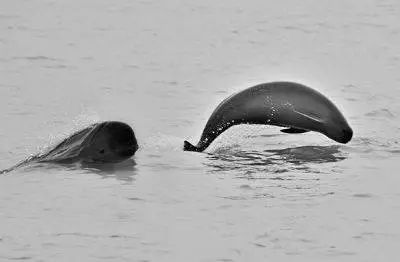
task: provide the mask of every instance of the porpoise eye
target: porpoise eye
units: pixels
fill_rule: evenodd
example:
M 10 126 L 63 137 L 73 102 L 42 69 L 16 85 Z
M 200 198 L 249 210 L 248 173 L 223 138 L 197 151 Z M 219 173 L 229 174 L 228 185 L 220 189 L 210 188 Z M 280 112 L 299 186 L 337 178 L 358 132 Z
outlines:
M 104 148 L 103 150 L 102 148 L 99 152 L 100 154 L 104 154 L 105 152 Z

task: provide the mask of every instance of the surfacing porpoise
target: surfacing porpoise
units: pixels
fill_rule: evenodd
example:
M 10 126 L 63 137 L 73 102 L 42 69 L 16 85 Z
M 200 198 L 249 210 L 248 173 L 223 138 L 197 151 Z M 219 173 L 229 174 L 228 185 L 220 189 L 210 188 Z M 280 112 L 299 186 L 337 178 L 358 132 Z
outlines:
M 134 132 L 130 126 L 122 122 L 114 121 L 107 121 L 92 125 L 73 134 L 51 149 L 44 153 L 31 157 L 24 161 L 6 170 L 0 171 L 0 173 L 5 173 L 19 167 L 27 165 L 30 163 L 42 163 L 46 162 L 55 163 L 63 163 L 67 164 L 76 162 L 91 163 L 114 163 L 121 162 L 133 156 L 138 148 L 137 141 Z
M 227 98 L 219 104 L 212 114 L 207 122 L 200 139 L 197 145 L 192 145 L 188 141 L 184 141 L 184 150 L 201 152 L 205 150 L 219 135 L 232 126 L 242 124 L 254 124 L 271 125 L 285 127 L 281 132 L 290 133 L 302 133 L 310 131 L 315 131 L 321 133 L 339 143 L 346 143 L 351 140 L 353 133 L 351 128 L 343 115 L 338 109 L 330 100 L 320 93 L 313 89 L 304 85 L 292 82 L 273 82 L 257 85 L 246 89 Z

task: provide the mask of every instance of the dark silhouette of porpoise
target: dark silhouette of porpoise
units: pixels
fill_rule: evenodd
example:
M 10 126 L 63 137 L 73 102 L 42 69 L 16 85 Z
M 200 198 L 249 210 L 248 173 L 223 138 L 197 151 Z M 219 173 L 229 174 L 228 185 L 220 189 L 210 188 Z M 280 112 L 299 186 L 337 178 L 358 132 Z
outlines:
M 272 82 L 254 86 L 244 90 L 227 98 L 219 104 L 210 117 L 204 129 L 198 144 L 194 146 L 187 141 L 184 141 L 184 150 L 202 152 L 222 133 L 233 125 L 246 124 L 258 124 L 279 126 L 287 128 L 280 131 L 287 133 L 302 133 L 310 131 L 314 131 L 319 132 L 340 143 L 347 143 L 352 139 L 353 132 L 343 115 L 333 103 L 323 95 L 307 86 L 291 82 Z
M 47 162 L 68 164 L 76 162 L 91 163 L 115 163 L 123 161 L 133 156 L 138 148 L 137 140 L 131 127 L 125 123 L 114 121 L 108 121 L 100 123 L 94 124 L 86 128 L 75 133 L 61 142 L 53 148 L 44 153 L 31 157 L 24 161 L 6 170 L 0 172 L 1 173 L 9 172 L 14 169 L 34 162 L 39 163 Z

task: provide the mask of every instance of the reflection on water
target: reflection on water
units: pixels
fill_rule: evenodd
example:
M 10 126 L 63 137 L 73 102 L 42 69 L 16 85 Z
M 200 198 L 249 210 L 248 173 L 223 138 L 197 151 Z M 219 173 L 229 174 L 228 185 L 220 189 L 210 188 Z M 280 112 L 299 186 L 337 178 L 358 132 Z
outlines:
M 105 164 L 91 163 L 81 163 L 79 167 L 90 173 L 94 173 L 99 175 L 105 178 L 109 178 L 109 177 L 128 182 L 132 182 L 136 173 L 136 161 L 132 159 L 127 160 L 120 163 L 109 163 Z
M 12 169 L 4 170 L 6 174 L 7 173 L 14 170 L 16 168 L 20 171 L 31 172 L 39 170 L 43 170 L 45 174 L 46 173 L 51 172 L 63 172 L 68 171 L 73 173 L 77 171 L 82 171 L 85 173 L 92 173 L 97 174 L 105 178 L 112 177 L 123 181 L 130 182 L 134 180 L 134 176 L 136 173 L 136 163 L 134 159 L 129 159 L 119 163 L 87 163 L 83 162 L 73 163 L 57 163 L 39 162 L 25 163 L 25 166 L 18 166 Z
M 290 171 L 313 172 L 321 173 L 323 171 L 318 170 L 320 164 L 337 162 L 346 159 L 346 154 L 339 150 L 341 146 L 337 145 L 331 146 L 304 146 L 280 149 L 274 149 L 266 150 L 262 152 L 258 151 L 232 151 L 228 150 L 224 151 L 220 151 L 216 154 L 210 154 L 207 158 L 206 166 L 212 167 L 212 172 L 239 171 L 243 171 L 247 174 L 262 172 L 275 173 L 282 173 Z
M 271 158 L 275 156 L 277 160 L 283 159 L 287 162 L 299 165 L 304 164 L 313 163 L 317 163 L 336 162 L 345 159 L 346 156 L 340 155 L 339 145 L 334 145 L 332 146 L 304 146 L 291 148 L 270 150 L 265 150 L 266 153 L 271 153 Z

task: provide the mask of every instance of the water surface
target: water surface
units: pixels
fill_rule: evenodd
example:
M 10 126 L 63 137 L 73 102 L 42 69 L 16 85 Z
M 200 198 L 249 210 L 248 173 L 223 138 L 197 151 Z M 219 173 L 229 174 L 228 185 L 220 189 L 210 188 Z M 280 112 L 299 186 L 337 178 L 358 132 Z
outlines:
M 75 131 L 97 121 L 117 120 L 129 123 L 134 129 L 141 147 L 133 159 L 117 166 L 67 166 L 45 165 L 26 167 L 0 177 L 0 260 L 53 261 L 381 261 L 397 259 L 400 242 L 400 177 L 398 173 L 400 154 L 400 4 L 395 0 L 367 1 L 262 1 L 127 1 L 27 1 L 0 2 L 0 144 L 0 168 L 7 168 L 55 143 Z M 335 102 L 353 127 L 355 135 L 350 144 L 340 145 L 317 133 L 292 135 L 280 133 L 277 127 L 238 126 L 229 129 L 204 153 L 182 152 L 183 140 L 197 141 L 208 117 L 219 102 L 232 93 L 255 84 L 276 80 L 297 81 L 317 89 Z

